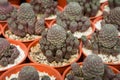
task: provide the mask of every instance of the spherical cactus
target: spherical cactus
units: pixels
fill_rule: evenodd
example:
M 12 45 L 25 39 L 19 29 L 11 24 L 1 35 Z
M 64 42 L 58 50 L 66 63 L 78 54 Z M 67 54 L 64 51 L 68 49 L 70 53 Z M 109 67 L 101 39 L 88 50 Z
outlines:
M 76 76 L 82 77 L 83 75 L 82 70 L 79 64 L 75 63 L 72 63 L 71 66 L 73 74 Z
M 120 15 L 120 7 L 115 7 L 117 8 L 112 9 L 109 14 L 105 17 L 105 21 L 106 23 L 118 25 L 118 30 L 120 30 L 120 21 L 119 23 Z
M 82 8 L 78 3 L 74 2 L 70 2 L 64 9 L 64 10 L 66 17 L 70 18 L 72 21 L 72 19 L 76 19 L 77 17 L 82 16 Z
M 72 2 L 76 2 L 81 6 L 83 7 L 83 14 L 86 16 L 91 17 L 96 16 L 97 13 L 100 7 L 100 0 L 67 0 L 67 2 L 68 4 Z
M 47 35 L 47 39 L 51 44 L 56 45 L 61 45 L 65 42 L 66 36 L 66 31 L 64 30 L 65 29 L 60 26 L 56 24 L 57 25 L 53 25 L 48 31 Z
M 28 3 L 22 3 L 20 6 L 19 10 L 17 14 L 18 15 L 17 18 L 18 22 L 20 22 L 22 24 L 28 24 L 30 22 L 34 23 L 35 21 L 35 17 L 36 19 L 35 14 L 32 8 L 32 6 Z
M 8 20 L 6 19 L 10 17 L 10 15 L 14 9 L 14 7 L 7 1 L 9 0 L 0 0 L 0 20 Z
M 26 66 L 22 68 L 18 75 L 18 80 L 39 80 L 39 75 L 37 71 L 34 67 L 30 66 Z
M 101 58 L 96 55 L 88 55 L 85 59 L 83 63 L 82 71 L 83 73 L 84 78 L 89 80 L 96 77 L 97 76 L 101 76 L 101 78 L 104 74 L 104 63 L 103 63 Z
M 118 41 L 118 32 L 115 26 L 111 24 L 107 24 L 103 26 L 98 35 L 98 38 L 99 42 L 103 47 L 110 48 L 114 47 Z

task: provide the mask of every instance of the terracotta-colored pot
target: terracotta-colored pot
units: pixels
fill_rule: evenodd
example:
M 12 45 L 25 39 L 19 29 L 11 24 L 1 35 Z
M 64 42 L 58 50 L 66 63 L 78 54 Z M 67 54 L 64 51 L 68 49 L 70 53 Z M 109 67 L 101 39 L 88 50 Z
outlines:
M 58 1 L 58 5 L 60 5 L 63 9 L 67 4 L 66 0 L 56 0 Z
M 19 5 L 21 1 L 22 0 L 7 0 L 12 4 L 14 4 Z
M 92 34 L 93 34 L 95 30 L 95 26 L 93 22 L 91 21 L 92 33 L 87 36 L 89 38 L 90 38 Z M 49 28 L 53 27 L 51 26 L 55 24 L 56 24 L 56 20 L 53 20 L 48 27 Z
M 31 0 L 27 0 L 25 1 L 29 3 L 30 1 Z
M 62 78 L 58 71 L 46 65 L 38 64 L 28 63 L 30 64 L 24 64 L 16 66 L 13 68 L 9 70 L 2 74 L 4 75 L 0 76 L 0 80 L 6 80 L 4 79 L 8 76 L 9 77 L 12 75 L 10 74 L 14 74 L 20 71 L 22 67 L 27 66 L 31 66 L 35 67 L 38 71 L 42 72 L 46 72 L 47 73 L 51 76 L 57 77 L 56 78 L 56 80 L 62 80 Z
M 0 23 L 2 25 L 2 28 L 7 23 L 7 20 L 2 21 L 0 20 Z M 16 7 L 16 8 L 19 8 L 19 6 L 15 4 L 12 4 L 12 6 Z M 11 0 L 12 1 L 12 0 Z M 13 1 L 14 1 L 14 0 Z
M 80 59 L 82 53 L 81 50 L 77 58 L 72 62 L 66 65 L 58 67 L 52 66 L 52 67 L 56 69 L 62 74 L 64 71 L 71 63 L 76 62 Z M 37 40 L 33 42 L 28 46 L 28 57 L 31 62 L 36 63 L 38 63 L 32 59 L 30 55 L 30 51 L 31 47 L 35 46 L 39 41 L 40 40 Z
M 103 16 L 101 16 L 97 18 L 93 21 L 93 23 L 95 27 L 95 29 L 100 30 L 101 28 L 101 22 L 98 21 L 104 20 L 103 19 Z M 97 22 L 99 22 L 99 25 L 99 26 L 95 24 L 98 24 Z
M 66 75 L 68 74 L 71 69 L 71 67 L 68 67 L 64 72 L 62 76 L 63 80 L 65 80 Z M 120 73 L 120 71 L 115 68 L 111 66 L 108 66 L 116 73 Z M 79 65 L 82 65 L 82 63 L 79 63 Z
M 23 43 L 27 46 L 32 42 L 35 40 L 39 40 L 41 37 L 41 36 L 37 38 L 32 40 L 23 41 L 19 40 L 15 40 L 15 41 L 18 41 Z M 14 39 L 9 38 L 5 33 L 6 30 L 8 30 L 8 25 L 6 24 L 3 28 L 2 33 L 5 38 L 8 39 L 14 40 Z M 46 25 L 48 25 L 47 23 Z
M 103 12 L 104 10 L 106 5 L 107 7 L 108 3 L 109 2 L 104 2 L 101 6 L 100 8 Z
M 3 72 L 10 69 L 15 66 L 20 64 L 24 62 L 28 54 L 28 52 L 26 51 L 28 51 L 25 45 L 24 44 L 17 41 L 12 40 L 8 40 L 10 43 L 20 47 L 23 51 L 24 53 L 24 57 L 22 58 L 23 59 L 18 62 L 20 63 L 17 63 L 9 67 L 2 69 L 0 69 L 0 72 Z M 0 78 L 0 80 L 1 80 L 1 79 Z
M 119 63 L 115 63 L 115 64 L 111 62 L 110 63 L 106 63 L 106 62 L 104 63 L 114 67 L 119 70 L 120 70 L 120 61 Z M 83 43 L 81 41 L 80 46 L 80 50 L 83 54 L 85 59 L 85 57 L 87 57 L 86 53 L 84 52 L 82 48 L 83 48 Z

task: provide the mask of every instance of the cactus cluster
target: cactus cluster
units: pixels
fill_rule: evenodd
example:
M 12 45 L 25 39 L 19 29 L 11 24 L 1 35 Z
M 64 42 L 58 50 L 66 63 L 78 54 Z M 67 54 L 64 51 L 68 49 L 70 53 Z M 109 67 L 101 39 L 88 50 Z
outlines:
M 10 17 L 12 18 L 9 18 L 7 22 L 8 22 L 8 27 L 12 33 L 13 33 L 18 36 L 23 37 L 27 36 L 25 35 L 27 34 L 31 34 L 29 35 L 33 34 L 37 34 L 40 35 L 45 28 L 45 23 L 44 18 L 42 18 L 39 20 L 37 20 L 36 16 L 33 10 L 31 5 L 28 3 L 22 3 L 20 6 L 19 10 L 15 13 L 12 13 L 14 14 Z
M 75 2 L 79 3 L 79 5 L 83 7 L 83 13 L 85 16 L 92 17 L 96 16 L 96 14 L 97 14 L 100 7 L 100 0 L 67 0 L 68 5 L 70 2 Z
M 0 38 L 0 50 L 1 48 L 0 53 L 0 65 L 3 66 L 7 66 L 9 64 L 13 64 L 15 60 L 19 55 L 20 52 L 18 50 L 14 45 L 10 45 L 10 44 L 6 39 L 2 38 Z
M 23 66 L 18 74 L 18 77 L 14 78 L 14 77 L 11 79 L 9 80 L 51 80 L 49 76 L 47 75 L 39 75 L 39 73 L 35 67 L 31 66 L 24 66 L 24 68 Z
M 87 47 L 91 47 L 91 48 L 93 51 L 94 52 L 98 54 L 102 54 L 100 53 L 110 55 L 114 55 L 114 56 L 120 53 L 120 38 L 118 36 L 118 31 L 116 27 L 114 25 L 110 24 L 106 24 L 104 25 L 103 25 L 101 30 L 99 31 L 97 31 L 93 34 L 91 39 L 90 40 L 86 39 L 84 38 L 86 37 L 83 37 L 81 38 L 83 42 L 83 44 Z
M 119 80 L 120 78 L 120 74 L 119 73 L 117 74 L 114 73 L 111 68 L 107 67 L 109 66 L 103 63 L 101 58 L 98 56 L 94 54 L 95 55 L 88 55 L 83 62 L 83 65 L 80 66 L 80 65 L 76 63 L 72 63 L 71 66 L 71 70 L 66 76 L 67 80 Z
M 113 9 L 108 13 L 104 16 L 104 19 L 105 23 L 112 24 L 118 25 L 117 26 L 118 30 L 120 31 L 120 21 L 119 23 L 120 17 L 120 7 L 117 7 Z
M 57 8 L 57 2 L 53 0 L 31 0 L 30 4 L 32 5 L 33 9 L 35 12 L 35 13 L 40 14 L 45 14 L 46 18 L 47 17 L 51 15 L 56 14 Z
M 120 0 L 108 0 L 109 5 L 110 9 L 112 9 L 116 7 L 120 7 Z
M 40 48 L 46 57 L 48 61 L 49 62 L 54 62 L 52 61 L 61 62 L 64 60 L 62 59 L 68 59 L 72 56 L 70 55 L 77 54 L 79 46 L 79 40 L 72 35 L 72 33 L 68 32 L 65 31 L 63 27 L 62 27 L 57 24 L 56 24 L 54 25 L 48 30 L 43 31 L 42 35 L 42 39 L 40 41 Z
M 39 75 L 36 69 L 32 66 L 26 66 L 24 67 L 20 70 L 20 71 L 18 75 L 18 80 L 39 80 Z
M 0 20 L 7 20 L 16 10 L 16 8 L 11 5 L 8 1 L 9 0 L 0 0 Z
M 74 2 L 70 2 L 64 9 L 64 11 L 57 14 L 57 22 L 56 20 L 57 24 L 58 24 L 65 28 L 67 30 L 69 30 L 73 33 L 77 31 L 83 32 L 87 30 L 91 25 L 90 20 L 88 17 L 83 16 L 83 12 L 82 14 L 83 9 L 78 3 Z

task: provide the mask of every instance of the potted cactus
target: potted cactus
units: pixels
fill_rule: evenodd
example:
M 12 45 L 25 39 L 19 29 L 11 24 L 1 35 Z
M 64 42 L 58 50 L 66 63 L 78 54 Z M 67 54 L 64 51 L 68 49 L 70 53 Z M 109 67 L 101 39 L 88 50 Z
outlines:
M 120 32 L 120 26 L 119 28 L 120 24 L 119 21 L 120 7 L 116 7 L 112 9 L 108 12 L 106 10 L 103 15 L 103 17 L 100 17 L 94 20 L 95 27 L 99 30 L 100 30 L 102 25 L 107 24 L 111 24 L 115 25 L 119 32 Z
M 37 18 L 33 10 L 31 5 L 28 3 L 22 3 L 20 6 L 20 7 L 16 13 L 7 20 L 8 24 L 6 24 L 3 30 L 3 33 L 4 37 L 15 40 L 20 41 L 26 43 L 28 43 L 36 39 L 39 39 L 41 37 L 41 33 L 46 27 L 44 18 L 38 19 Z
M 92 36 L 90 39 L 88 39 L 84 36 L 83 35 L 81 39 L 83 44 L 82 46 L 81 44 L 81 49 L 83 52 L 85 56 L 87 56 L 91 54 L 96 54 L 102 58 L 103 62 L 112 66 L 114 66 L 119 69 L 120 61 L 119 63 L 120 59 L 120 39 L 118 35 L 118 31 L 116 27 L 114 25 L 110 24 L 106 24 L 100 29 L 102 30 L 96 30 L 96 31 Z
M 49 22 L 50 22 L 54 19 L 56 18 L 56 14 L 57 12 L 62 10 L 63 9 L 59 6 L 58 5 L 57 1 L 51 0 L 31 0 L 30 3 L 32 5 L 33 9 L 37 15 L 37 18 L 41 18 L 39 17 L 44 16 L 46 21 Z
M 3 38 L 0 38 L 0 48 L 1 46 L 0 50 L 1 48 L 0 53 L 0 72 L 7 70 L 13 67 L 14 66 L 15 66 L 21 63 L 26 59 L 27 55 L 27 49 L 25 45 L 19 42 L 11 40 L 7 40 Z
M 81 38 L 82 35 L 86 35 L 86 36 L 90 37 L 90 35 L 94 32 L 95 28 L 93 24 L 92 23 L 89 18 L 83 15 L 83 10 L 81 6 L 76 2 L 71 2 L 67 5 L 66 6 L 62 12 L 58 13 L 56 21 L 56 23 L 60 25 L 66 29 L 67 31 L 71 31 L 75 37 L 80 38 Z
M 17 10 L 18 6 L 17 5 L 13 5 L 9 2 L 7 1 L 9 0 L 0 0 L 0 25 L 1 23 L 3 27 L 6 23 L 7 21 L 7 20 L 10 16 L 14 15 L 14 14 Z
M 53 25 L 50 29 L 46 30 L 42 33 L 42 37 L 39 42 L 38 40 L 37 40 L 29 45 L 28 50 L 29 48 L 29 53 L 28 57 L 32 62 L 36 63 L 45 64 L 51 66 L 55 68 L 61 73 L 65 70 L 67 66 L 71 64 L 73 62 L 78 61 L 81 55 L 81 51 L 79 51 L 79 40 L 75 37 L 71 34 L 73 33 L 67 32 L 65 31 L 64 28 L 57 24 L 55 25 Z
M 63 80 L 119 80 L 120 78 L 120 74 L 119 70 L 116 69 L 116 68 L 106 65 L 103 63 L 101 58 L 96 55 L 91 55 L 87 56 L 83 62 L 83 64 L 81 63 L 77 64 L 79 63 L 74 63 L 70 65 L 72 66 L 68 68 L 64 71 L 63 76 Z
M 100 10 L 100 0 L 66 0 L 68 4 L 71 2 L 77 2 L 83 9 L 83 11 L 82 11 L 84 15 L 90 17 L 91 19 L 95 19 L 94 18 L 99 16 L 103 14 L 102 13 Z
M 7 71 L 1 76 L 0 75 L 0 80 L 62 80 L 62 78 L 60 74 L 58 73 L 60 72 L 58 72 L 54 69 L 48 66 L 44 65 L 30 63 L 29 64 L 25 64 L 19 65 Z

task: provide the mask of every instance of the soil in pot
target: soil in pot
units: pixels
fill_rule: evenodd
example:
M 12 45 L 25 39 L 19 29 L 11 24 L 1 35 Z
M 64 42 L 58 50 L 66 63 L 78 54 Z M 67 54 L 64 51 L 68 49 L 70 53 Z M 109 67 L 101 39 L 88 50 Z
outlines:
M 36 40 L 35 42 L 31 43 L 29 47 L 28 46 L 29 50 L 29 54 L 28 56 L 29 58 L 32 62 L 45 64 L 53 67 L 60 71 L 62 73 L 66 67 L 72 63 L 73 62 L 79 60 L 79 59 L 81 55 L 81 51 L 79 51 L 79 40 L 76 38 L 70 33 L 66 33 L 66 32 L 63 28 L 56 24 L 57 25 L 52 25 L 54 26 L 47 30 L 49 31 L 44 31 L 42 38 L 41 37 L 40 41 Z M 69 42 L 70 41 L 72 42 Z
M 3 71 L 7 70 L 21 63 L 26 59 L 27 53 L 27 49 L 25 45 L 19 42 L 11 40 L 7 40 L 3 38 L 0 38 L 0 47 L 1 45 L 0 55 L 1 59 L 0 57 L 0 72 Z
M 104 25 L 101 29 L 102 30 L 97 30 L 92 36 L 90 39 L 87 39 L 84 35 L 82 38 L 83 46 L 82 44 L 81 48 L 85 56 L 87 56 L 91 54 L 96 54 L 102 58 L 103 62 L 105 62 L 107 64 L 117 67 L 119 70 L 120 60 L 120 53 L 118 45 L 119 47 L 119 41 L 120 39 L 118 35 L 118 31 L 114 25 L 110 24 L 108 24 Z
M 0 78 L 2 80 L 7 80 L 16 79 L 16 78 L 20 80 L 45 80 L 43 79 L 47 80 L 45 79 L 50 80 L 62 80 L 62 78 L 60 74 L 58 73 L 60 72 L 58 72 L 54 69 L 50 67 L 45 65 L 42 65 L 30 63 L 28 64 L 23 64 L 15 67 L 9 70 L 3 74 Z
M 102 15 L 102 11 L 100 9 L 100 0 L 92 1 L 93 0 L 86 1 L 88 0 L 80 0 L 82 1 L 79 0 L 78 1 L 73 1 L 75 2 L 76 2 L 82 7 L 83 7 L 82 11 L 83 15 L 88 17 L 92 19 L 93 19 L 101 15 Z M 66 0 L 67 2 L 68 5 L 70 2 L 74 2 L 71 0 Z M 90 8 L 90 6 L 91 6 L 91 7 Z
M 87 80 L 91 80 L 89 79 L 96 80 L 112 80 L 116 79 L 118 80 L 120 79 L 119 74 L 120 76 L 120 71 L 113 67 L 107 65 L 103 63 L 101 58 L 96 55 L 91 55 L 87 56 L 85 60 L 84 59 L 83 64 L 81 63 L 77 64 L 79 63 L 75 63 L 71 64 L 71 66 L 67 68 L 64 72 L 62 78 L 63 76 L 63 80 L 85 80 L 83 79 Z M 94 65 L 94 69 L 93 67 Z
M 13 15 L 15 14 L 13 13 L 16 13 L 18 6 L 10 3 L 6 0 L 1 0 L 0 3 L 0 23 L 3 27 L 7 22 L 8 17 L 9 18 Z

